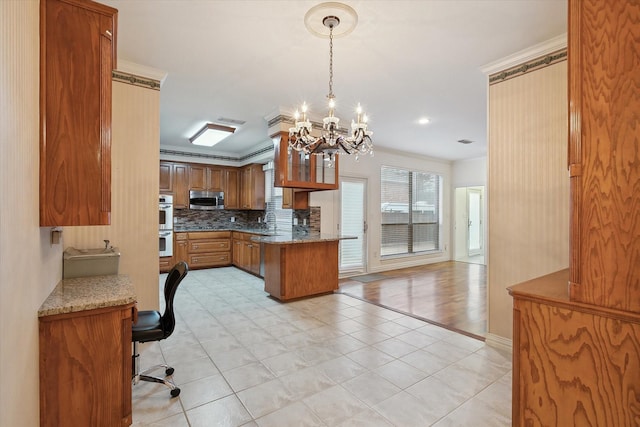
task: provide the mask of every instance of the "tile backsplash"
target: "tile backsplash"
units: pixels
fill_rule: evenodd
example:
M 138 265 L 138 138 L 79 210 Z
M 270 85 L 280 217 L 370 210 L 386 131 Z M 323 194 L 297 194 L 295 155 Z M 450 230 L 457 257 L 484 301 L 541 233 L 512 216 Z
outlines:
M 174 229 L 181 229 L 195 228 L 202 229 L 225 229 L 262 228 L 266 228 L 262 221 L 265 215 L 265 211 L 227 210 L 202 211 L 198 210 L 184 210 L 174 210 Z M 257 219 L 260 218 L 260 223 Z
M 174 227 L 176 230 L 193 229 L 254 229 L 259 228 L 266 229 L 268 225 L 264 222 L 266 211 L 228 210 L 227 209 L 210 211 L 205 211 L 181 209 L 182 210 L 174 210 Z M 310 209 L 293 211 L 291 229 L 292 232 L 313 233 L 320 233 L 320 207 L 311 207 Z M 280 225 L 277 229 L 281 230 Z

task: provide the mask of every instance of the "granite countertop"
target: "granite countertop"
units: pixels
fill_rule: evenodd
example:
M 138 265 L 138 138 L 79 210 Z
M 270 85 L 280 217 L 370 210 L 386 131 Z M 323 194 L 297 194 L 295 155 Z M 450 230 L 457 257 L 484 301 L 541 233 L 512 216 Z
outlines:
M 173 231 L 177 233 L 190 232 L 218 231 L 242 232 L 247 233 L 265 235 L 272 235 L 276 233 L 272 230 L 268 230 L 263 228 L 214 228 L 192 227 L 175 227 Z
M 288 244 L 307 243 L 353 239 L 357 239 L 357 236 L 352 236 L 332 234 L 312 233 L 300 233 L 282 232 L 282 233 L 266 236 L 253 237 L 251 240 L 267 244 Z
M 107 275 L 103 276 L 81 277 L 61 280 L 44 302 L 38 311 L 39 317 L 110 307 L 135 303 L 137 299 L 132 283 L 127 275 Z

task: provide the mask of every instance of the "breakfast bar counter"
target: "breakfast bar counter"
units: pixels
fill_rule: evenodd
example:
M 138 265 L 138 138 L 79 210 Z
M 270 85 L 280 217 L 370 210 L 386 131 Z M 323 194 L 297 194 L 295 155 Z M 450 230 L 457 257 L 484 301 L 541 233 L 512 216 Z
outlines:
M 284 233 L 268 236 L 256 236 L 252 240 L 263 244 L 265 291 L 278 300 L 283 301 L 332 292 L 338 288 L 338 245 L 340 240 L 347 239 L 352 239 L 356 237 L 322 234 Z

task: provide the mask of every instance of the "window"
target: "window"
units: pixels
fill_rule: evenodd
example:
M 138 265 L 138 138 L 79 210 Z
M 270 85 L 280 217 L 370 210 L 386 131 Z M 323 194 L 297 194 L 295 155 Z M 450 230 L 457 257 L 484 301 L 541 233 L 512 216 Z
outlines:
M 392 167 L 382 166 L 381 171 L 381 245 L 380 252 L 381 256 L 399 255 L 440 250 L 440 215 L 442 177 L 435 174 L 413 171 Z

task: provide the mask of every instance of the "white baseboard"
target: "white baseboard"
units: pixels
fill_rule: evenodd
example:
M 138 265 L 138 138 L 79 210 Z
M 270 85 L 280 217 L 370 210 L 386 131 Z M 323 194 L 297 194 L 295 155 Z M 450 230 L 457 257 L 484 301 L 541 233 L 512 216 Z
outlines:
M 495 347 L 512 352 L 512 340 L 493 334 L 487 333 L 485 337 L 485 344 L 490 346 Z

